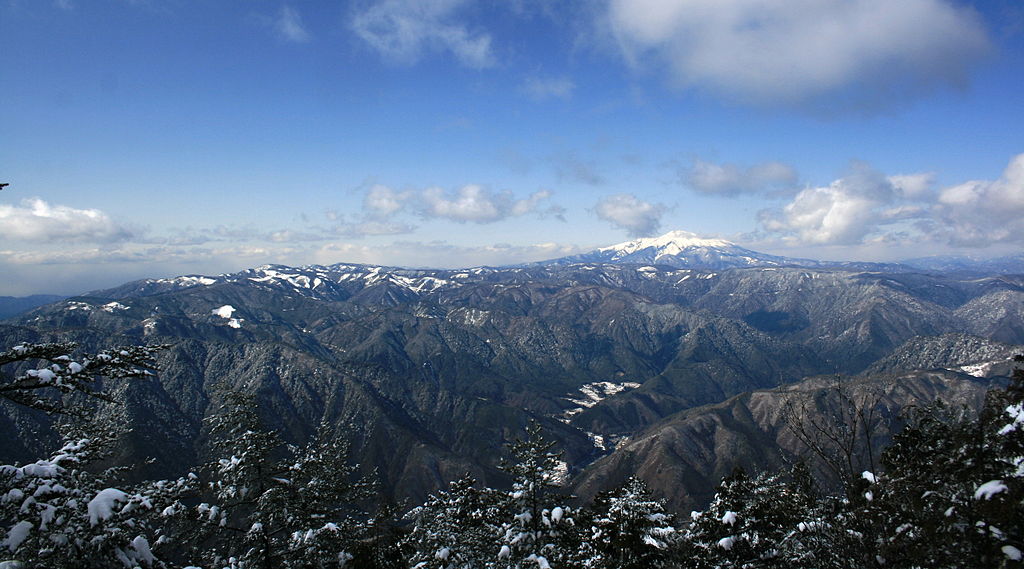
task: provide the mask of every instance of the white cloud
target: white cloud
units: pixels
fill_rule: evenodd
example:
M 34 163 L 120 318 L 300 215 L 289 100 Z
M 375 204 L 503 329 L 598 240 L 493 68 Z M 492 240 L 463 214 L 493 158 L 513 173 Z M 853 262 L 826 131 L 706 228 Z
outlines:
M 897 197 L 896 191 L 889 179 L 864 165 L 858 163 L 850 175 L 833 182 L 828 186 L 807 188 L 798 193 L 792 201 L 779 210 L 765 210 L 760 213 L 761 224 L 767 231 L 783 235 L 790 244 L 842 245 L 862 243 L 867 236 L 875 232 L 881 225 L 904 219 L 898 210 L 887 210 Z
M 429 52 L 449 52 L 464 66 L 479 69 L 493 66 L 495 62 L 489 34 L 472 30 L 456 18 L 459 11 L 471 4 L 465 0 L 381 0 L 355 15 L 350 23 L 355 34 L 388 59 L 412 65 Z
M 39 198 L 23 199 L 20 207 L 0 204 L 0 236 L 8 239 L 37 242 L 81 241 L 108 242 L 127 240 L 135 235 L 135 231 L 113 220 L 104 212 L 94 209 L 77 209 L 60 205 L 52 205 Z
M 566 100 L 570 99 L 575 88 L 575 83 L 570 79 L 566 77 L 531 77 L 526 79 L 522 87 L 523 91 L 532 99 L 536 101 L 541 101 L 549 99 L 561 99 Z
M 540 203 L 550 197 L 551 193 L 545 190 L 534 193 L 523 199 L 515 199 L 510 191 L 493 192 L 479 185 L 466 185 L 453 194 L 440 188 L 428 188 L 420 194 L 420 214 L 428 218 L 438 218 L 461 222 L 490 223 L 514 216 L 520 216 L 536 211 Z
M 935 223 L 929 227 L 935 235 L 945 239 L 952 244 L 962 246 L 985 246 L 1000 242 L 1024 242 L 1024 153 L 1013 157 L 1000 178 L 994 181 L 970 181 L 943 189 L 939 193 L 934 212 Z
M 404 208 L 406 203 L 413 195 L 411 192 L 398 192 L 386 186 L 380 185 L 375 185 L 365 194 L 363 202 L 363 208 L 368 214 L 374 217 L 388 217 L 398 212 Z
M 692 164 L 681 172 L 683 180 L 688 186 L 698 192 L 711 195 L 734 196 L 745 193 L 757 193 L 765 190 L 787 188 L 796 183 L 798 174 L 791 166 L 778 162 L 766 162 L 748 167 L 743 167 L 733 164 L 717 164 L 695 159 Z
M 933 173 L 918 173 L 920 174 L 902 175 L 898 175 L 890 176 L 888 179 L 898 193 L 904 197 L 912 199 L 917 199 L 928 198 L 932 192 L 935 181 L 935 177 Z
M 936 246 L 979 247 L 1024 242 L 1024 153 L 1013 157 L 1000 178 L 993 181 L 973 180 L 935 191 L 934 175 L 929 173 L 885 176 L 863 165 L 857 165 L 851 174 L 826 186 L 804 189 L 783 207 L 759 212 L 760 227 L 791 246 L 818 245 L 854 245 L 870 243 L 929 243 Z
M 962 84 L 973 64 L 990 50 L 990 42 L 979 17 L 972 10 L 945 0 L 802 0 L 769 3 L 762 0 L 610 0 L 607 13 L 608 23 L 626 59 L 635 66 L 653 61 L 666 65 L 677 84 L 701 88 L 747 102 L 787 104 L 819 99 L 852 89 L 857 93 L 846 95 L 878 104 L 880 99 L 916 92 L 940 84 Z
M 491 223 L 530 214 L 561 218 L 565 208 L 549 203 L 553 193 L 548 190 L 537 191 L 524 198 L 518 198 L 510 191 L 493 191 L 480 185 L 470 184 L 452 192 L 436 187 L 419 190 L 396 191 L 385 186 L 377 185 L 368 190 L 363 203 L 364 209 L 369 219 L 382 220 L 404 211 L 429 219 L 445 219 L 457 222 Z
M 283 5 L 277 17 L 274 22 L 274 29 L 281 38 L 291 42 L 304 43 L 310 41 L 310 35 L 303 23 L 300 13 L 294 8 L 287 5 Z
M 668 209 L 664 204 L 654 204 L 641 200 L 632 194 L 619 194 L 603 197 L 594 207 L 595 214 L 601 219 L 609 222 L 616 227 L 627 230 L 631 236 L 638 237 L 648 236 L 656 234 L 660 227 L 661 218 Z

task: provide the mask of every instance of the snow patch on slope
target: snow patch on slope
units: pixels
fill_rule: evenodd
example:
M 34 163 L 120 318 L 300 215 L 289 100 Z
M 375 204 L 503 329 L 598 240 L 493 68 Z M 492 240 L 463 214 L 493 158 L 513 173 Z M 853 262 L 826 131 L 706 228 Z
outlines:
M 124 305 L 118 302 L 114 301 L 106 304 L 101 307 L 102 310 L 112 314 L 116 310 L 128 310 L 130 307 Z
M 566 398 L 571 402 L 579 406 L 579 407 L 566 412 L 567 415 L 575 414 L 583 411 L 583 409 L 592 407 L 601 401 L 611 396 L 629 389 L 634 389 L 640 387 L 640 383 L 632 382 L 626 382 L 616 383 L 608 381 L 587 383 L 578 389 L 583 398 Z
M 213 310 L 212 314 L 228 320 L 227 325 L 232 328 L 239 329 L 241 326 L 242 319 L 234 318 L 233 314 L 236 310 L 232 305 L 224 305 Z
M 195 286 L 208 286 L 216 283 L 218 279 L 204 276 L 180 276 L 178 277 L 152 280 L 151 282 L 174 285 L 183 288 L 187 288 Z

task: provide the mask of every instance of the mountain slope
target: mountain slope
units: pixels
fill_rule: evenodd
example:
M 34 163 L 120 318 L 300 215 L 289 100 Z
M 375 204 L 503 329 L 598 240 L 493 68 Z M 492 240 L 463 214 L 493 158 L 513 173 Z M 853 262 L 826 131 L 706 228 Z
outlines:
M 8 318 L 27 311 L 33 308 L 55 302 L 65 297 L 57 295 L 33 295 L 29 296 L 21 297 L 0 296 L 0 319 Z
M 518 436 L 529 418 L 539 419 L 564 451 L 572 473 L 607 453 L 617 442 L 694 407 L 718 403 L 742 393 L 789 384 L 817 374 L 860 373 L 917 337 L 969 333 L 986 342 L 1024 343 L 1024 280 L 1012 277 L 985 278 L 838 269 L 763 267 L 716 270 L 646 264 L 582 263 L 455 270 L 415 270 L 351 264 L 299 267 L 270 265 L 226 275 L 144 280 L 41 307 L 0 324 L 0 345 L 56 338 L 78 341 L 87 351 L 118 343 L 168 343 L 158 381 L 131 387 L 125 422 L 137 428 L 124 442 L 121 460 L 135 463 L 155 451 L 161 467 L 179 469 L 209 457 L 201 424 L 227 389 L 256 393 L 272 426 L 293 442 L 302 442 L 323 418 L 352 443 L 354 452 L 367 469 L 376 468 L 393 497 L 419 499 L 466 472 L 500 485 L 502 478 L 496 467 L 505 443 Z M 32 445 L 45 439 L 46 422 L 6 407 L 0 413 L 0 433 Z M 977 362 L 948 363 L 973 344 L 937 353 L 952 367 Z M 897 358 L 884 368 L 895 373 L 914 362 Z M 35 448 L 2 447 L 0 453 L 31 454 Z
M 632 475 L 644 480 L 655 495 L 667 500 L 670 509 L 680 513 L 703 507 L 713 496 L 718 481 L 738 466 L 752 472 L 783 468 L 800 458 L 814 460 L 787 426 L 787 403 L 797 398 L 814 402 L 809 420 L 824 424 L 839 411 L 838 391 L 831 384 L 835 378 L 813 378 L 774 390 L 761 390 L 736 396 L 724 402 L 682 411 L 655 424 L 624 441 L 609 455 L 588 466 L 575 481 L 574 492 L 585 500 L 602 491 L 617 487 Z M 951 404 L 979 409 L 991 383 L 953 372 L 912 372 L 898 376 L 875 376 L 846 384 L 843 389 L 857 399 L 865 398 L 886 422 L 878 432 L 876 447 L 880 449 L 901 423 L 897 420 L 900 409 L 941 398 Z

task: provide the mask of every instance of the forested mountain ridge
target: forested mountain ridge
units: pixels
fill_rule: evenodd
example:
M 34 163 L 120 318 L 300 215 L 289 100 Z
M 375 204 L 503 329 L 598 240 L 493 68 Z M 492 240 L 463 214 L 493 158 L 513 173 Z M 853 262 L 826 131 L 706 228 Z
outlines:
M 823 373 L 857 374 L 884 360 L 886 373 L 918 369 L 920 361 L 904 364 L 891 358 L 907 342 L 922 338 L 939 345 L 1005 341 L 1003 350 L 937 349 L 927 367 L 955 369 L 1007 360 L 1015 344 L 1024 343 L 1024 276 L 957 277 L 934 274 L 775 266 L 716 270 L 627 263 L 555 263 L 543 266 L 446 270 L 419 270 L 348 264 L 303 267 L 267 266 L 226 275 L 144 280 L 51 304 L 7 321 L 0 331 L 3 344 L 61 338 L 92 349 L 115 343 L 172 344 L 160 357 L 159 383 L 128 387 L 126 417 L 137 427 L 123 448 L 125 461 L 156 453 L 159 468 L 182 470 L 204 457 L 202 419 L 228 390 L 257 393 L 269 423 L 291 441 L 306 441 L 320 420 L 355 426 L 347 432 L 363 466 L 377 469 L 386 489 L 418 499 L 465 473 L 500 484 L 504 476 L 494 468 L 503 447 L 532 417 L 540 420 L 564 449 L 571 474 L 611 451 L 619 441 L 675 414 L 753 390 L 771 388 Z M 38 428 L 26 417 L 12 417 L 4 427 L 22 442 L 5 449 L 10 460 L 32 456 L 46 440 L 25 435 Z

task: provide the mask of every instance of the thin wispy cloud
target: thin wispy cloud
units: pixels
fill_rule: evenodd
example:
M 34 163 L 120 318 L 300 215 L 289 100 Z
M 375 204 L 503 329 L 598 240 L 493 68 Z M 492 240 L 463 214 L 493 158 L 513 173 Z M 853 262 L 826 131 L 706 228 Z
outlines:
M 440 53 L 449 54 L 466 67 L 481 69 L 493 66 L 496 62 L 489 33 L 471 28 L 460 16 L 473 4 L 464 0 L 381 0 L 356 13 L 351 20 L 351 29 L 360 39 L 387 59 L 404 64 L 414 64 L 427 55 Z
M 684 184 L 695 191 L 705 194 L 733 197 L 743 194 L 752 194 L 792 187 L 797 181 L 798 177 L 794 167 L 778 162 L 766 162 L 746 167 L 729 163 L 718 164 L 697 159 L 681 170 L 680 175 Z
M 521 88 L 526 95 L 533 100 L 538 101 L 543 101 L 551 99 L 556 99 L 567 100 L 571 98 L 576 87 L 575 83 L 567 77 L 528 77 L 523 83 Z
M 367 219 L 338 223 L 328 229 L 328 236 L 337 237 L 359 238 L 371 236 L 396 235 L 413 233 L 417 227 L 408 223 Z
M 298 43 L 304 43 L 310 41 L 311 36 L 304 24 L 300 13 L 293 7 L 285 4 L 281 8 L 274 22 L 274 28 L 279 37 L 287 41 Z
M 580 183 L 592 186 L 599 186 L 605 184 L 605 177 L 601 174 L 595 161 L 582 159 L 576 152 L 560 152 L 552 155 L 549 159 L 554 168 L 557 179 L 561 182 Z

